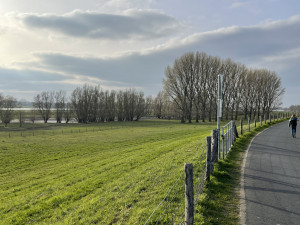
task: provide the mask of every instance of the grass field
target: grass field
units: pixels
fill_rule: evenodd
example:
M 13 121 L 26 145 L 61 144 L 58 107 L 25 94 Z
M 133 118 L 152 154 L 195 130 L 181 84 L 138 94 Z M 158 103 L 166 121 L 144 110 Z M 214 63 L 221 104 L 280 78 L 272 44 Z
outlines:
M 215 127 L 216 123 L 181 124 L 177 121 L 141 121 L 137 122 L 90 124 L 86 125 L 77 124 L 59 125 L 24 125 L 21 129 L 16 125 L 9 124 L 8 128 L 0 127 L 0 224 L 143 224 L 152 212 L 164 197 L 183 169 L 184 163 L 192 161 L 196 157 L 204 160 L 205 139 Z

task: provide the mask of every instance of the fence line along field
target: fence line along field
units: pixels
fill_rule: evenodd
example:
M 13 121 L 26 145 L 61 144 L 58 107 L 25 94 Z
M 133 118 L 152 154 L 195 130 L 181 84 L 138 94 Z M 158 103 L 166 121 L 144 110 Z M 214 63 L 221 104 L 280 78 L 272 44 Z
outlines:
M 215 123 L 185 124 L 180 124 L 176 121 L 140 121 L 138 122 L 109 123 L 93 124 L 84 126 L 77 124 L 62 126 L 51 126 L 35 130 L 36 134 L 32 136 L 32 130 L 23 130 L 24 135 L 20 136 L 20 131 L 12 131 L 10 139 L 5 131 L 0 133 L 0 224 L 143 224 L 177 178 L 185 162 L 190 162 L 196 155 L 198 159 L 205 147 L 204 139 L 215 126 Z

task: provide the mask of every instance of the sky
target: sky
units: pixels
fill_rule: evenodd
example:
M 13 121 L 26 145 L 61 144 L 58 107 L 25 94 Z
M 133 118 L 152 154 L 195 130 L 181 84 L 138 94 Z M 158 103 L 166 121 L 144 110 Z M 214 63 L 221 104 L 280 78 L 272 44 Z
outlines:
M 300 1 L 296 0 L 109 0 L 52 0 L 47 2 L 38 0 L 0 0 L 0 93 L 13 96 L 19 100 L 33 101 L 34 96 L 44 91 L 53 91 L 64 90 L 69 94 L 76 88 L 85 84 L 98 85 L 104 90 L 122 90 L 132 88 L 154 97 L 163 87 L 164 70 L 168 66 L 172 66 L 175 59 L 188 52 L 202 52 L 225 59 L 230 58 L 235 61 L 244 64 L 249 68 L 268 69 L 278 74 L 286 91 L 282 99 L 282 106 L 300 105 L 300 75 Z

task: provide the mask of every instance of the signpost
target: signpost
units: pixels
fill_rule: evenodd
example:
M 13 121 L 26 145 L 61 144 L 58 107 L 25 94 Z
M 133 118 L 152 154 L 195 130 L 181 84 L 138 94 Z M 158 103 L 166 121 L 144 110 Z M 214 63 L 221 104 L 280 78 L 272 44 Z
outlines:
M 222 89 L 223 75 L 219 74 L 221 75 L 218 75 L 218 97 L 217 102 L 218 100 L 217 118 L 217 122 L 218 136 L 218 158 L 222 157 L 220 155 L 220 122 L 222 115 Z

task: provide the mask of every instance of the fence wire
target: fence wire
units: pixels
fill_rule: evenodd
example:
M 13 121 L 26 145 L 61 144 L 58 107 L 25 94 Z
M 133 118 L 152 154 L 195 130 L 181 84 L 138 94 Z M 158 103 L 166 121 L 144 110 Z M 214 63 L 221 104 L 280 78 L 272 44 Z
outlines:
M 184 169 L 182 169 L 178 177 L 162 200 L 157 206 L 143 225 L 149 224 L 153 225 L 166 224 L 185 224 L 185 178 Z M 199 200 L 202 193 L 205 180 L 204 178 L 205 172 L 205 152 L 202 145 L 201 146 L 192 159 L 190 163 L 193 163 L 194 190 L 194 194 L 195 204 L 197 204 Z

